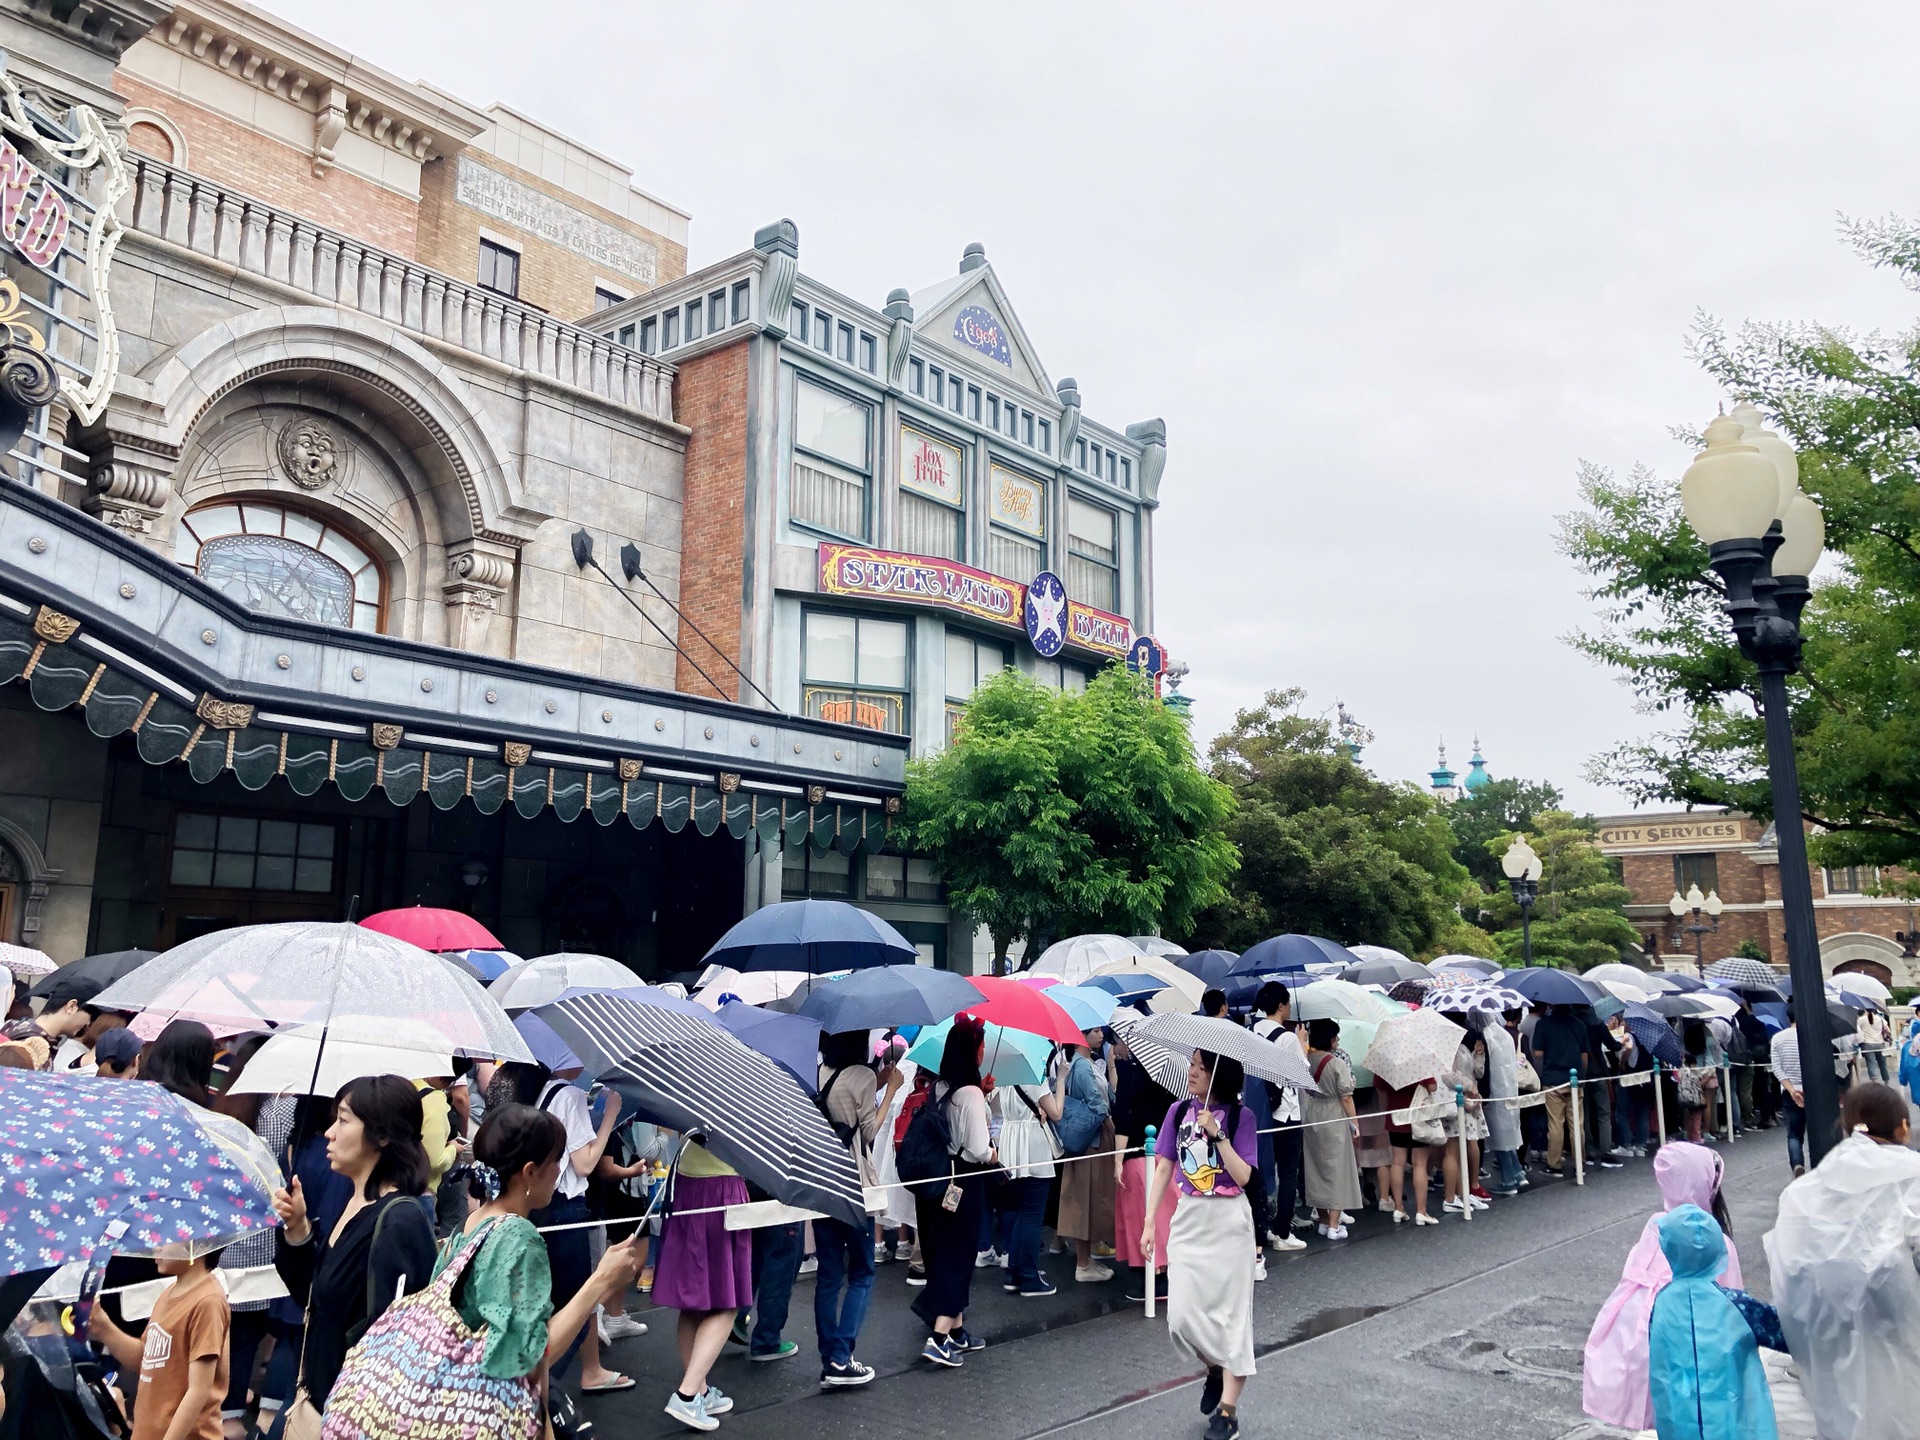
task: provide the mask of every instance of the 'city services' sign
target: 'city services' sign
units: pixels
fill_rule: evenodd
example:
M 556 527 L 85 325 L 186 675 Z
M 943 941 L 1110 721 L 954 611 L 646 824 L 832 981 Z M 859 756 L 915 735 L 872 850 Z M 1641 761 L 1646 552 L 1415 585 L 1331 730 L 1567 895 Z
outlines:
M 1603 825 L 1598 832 L 1598 842 L 1603 849 L 1678 846 L 1742 841 L 1743 837 L 1741 821 L 1733 818 L 1711 818 L 1697 820 L 1657 821 Z

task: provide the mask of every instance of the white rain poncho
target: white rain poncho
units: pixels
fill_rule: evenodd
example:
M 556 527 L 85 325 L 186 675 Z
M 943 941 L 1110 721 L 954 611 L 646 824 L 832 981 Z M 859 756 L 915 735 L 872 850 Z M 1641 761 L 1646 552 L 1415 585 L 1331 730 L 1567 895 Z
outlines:
M 1783 1191 L 1776 1228 L 1764 1237 L 1775 1303 L 1821 1435 L 1829 1440 L 1899 1440 L 1913 1435 L 1920 1400 L 1920 1234 L 1920 1154 L 1854 1134 L 1835 1147 L 1816 1168 Z
M 1486 1092 L 1492 1102 L 1485 1107 L 1485 1117 L 1489 1132 L 1488 1148 L 1498 1151 L 1516 1151 L 1522 1148 L 1516 1101 L 1518 1095 L 1517 1062 L 1514 1041 L 1503 1025 L 1494 1019 L 1481 1030 L 1486 1046 L 1488 1074 Z

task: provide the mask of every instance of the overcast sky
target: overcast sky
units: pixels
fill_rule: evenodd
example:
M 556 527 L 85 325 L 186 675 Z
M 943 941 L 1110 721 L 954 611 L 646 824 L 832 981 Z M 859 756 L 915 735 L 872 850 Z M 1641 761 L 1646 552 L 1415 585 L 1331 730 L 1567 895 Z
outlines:
M 1695 313 L 1905 329 L 1916 299 L 1837 242 L 1835 216 L 1918 212 L 1920 8 L 1909 4 L 1384 5 L 1040 3 L 511 3 L 501 0 L 267 0 L 269 8 L 386 68 L 484 104 L 500 100 L 632 166 L 638 186 L 691 212 L 694 266 L 746 249 L 756 226 L 785 215 L 798 222 L 804 271 L 871 304 L 953 272 L 966 242 L 982 241 L 1053 378 L 1078 377 L 1088 414 L 1112 425 L 1163 415 L 1170 447 L 1157 521 L 1157 635 L 1191 666 L 1196 725 L 1209 736 L 1268 688 L 1303 686 L 1317 711 L 1343 700 L 1378 736 L 1365 757 L 1384 776 L 1423 779 L 1442 734 L 1459 769 L 1477 730 L 1495 773 L 1553 780 L 1583 809 L 1618 809 L 1621 796 L 1582 777 L 1591 755 L 1652 727 L 1617 683 L 1561 643 L 1592 614 L 1579 576 L 1554 549 L 1555 516 L 1573 507 L 1578 463 L 1649 464 L 1676 479 L 1689 458 L 1667 427 L 1704 424 L 1720 398 L 1683 349 Z

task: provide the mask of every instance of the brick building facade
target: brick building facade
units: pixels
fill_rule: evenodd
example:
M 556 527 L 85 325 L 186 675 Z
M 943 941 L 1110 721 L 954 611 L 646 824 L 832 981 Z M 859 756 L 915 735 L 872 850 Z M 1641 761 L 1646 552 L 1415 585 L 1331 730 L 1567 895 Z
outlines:
M 1627 913 L 1642 934 L 1649 958 L 1668 968 L 1692 970 L 1698 953 L 1708 965 L 1750 942 L 1784 970 L 1786 955 L 1777 852 L 1771 826 L 1738 812 L 1692 811 L 1603 817 L 1597 823 L 1601 851 L 1618 859 L 1630 894 Z M 1880 894 L 1884 877 L 1864 869 L 1825 869 L 1811 866 L 1816 927 L 1826 970 L 1862 970 L 1891 985 L 1920 985 L 1915 907 Z M 1673 917 L 1669 906 L 1675 893 L 1685 895 L 1696 885 L 1703 895 L 1717 894 L 1722 906 L 1715 929 L 1695 936 L 1684 927 L 1712 923 L 1704 917 Z

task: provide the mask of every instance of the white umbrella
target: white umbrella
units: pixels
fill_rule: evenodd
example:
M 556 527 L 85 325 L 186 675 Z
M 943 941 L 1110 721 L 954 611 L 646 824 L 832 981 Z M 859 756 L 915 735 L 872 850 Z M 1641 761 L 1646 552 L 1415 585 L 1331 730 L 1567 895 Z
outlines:
M 439 1044 L 440 1036 L 430 1027 L 396 1016 L 382 1025 L 366 1020 L 356 1026 L 359 1039 L 326 1038 L 319 1027 L 300 1027 L 274 1035 L 256 1051 L 227 1092 L 234 1094 L 299 1095 L 310 1094 L 333 1096 L 354 1079 L 390 1074 L 411 1080 L 454 1074 L 453 1057 Z
M 1741 1007 L 1741 1002 L 1735 997 L 1709 990 L 1704 990 L 1691 993 L 1688 997 L 1699 1003 L 1708 1014 L 1728 1019 L 1738 1015 Z
M 1595 982 L 1604 990 L 1619 1000 L 1645 1004 L 1659 992 L 1632 984 L 1611 980 L 1602 979 Z M 1589 971 L 1585 978 L 1593 979 Z
M 1365 1056 L 1365 1067 L 1396 1090 L 1448 1074 L 1467 1031 L 1432 1009 L 1422 1009 L 1381 1021 Z
M 626 966 L 606 957 L 585 953 L 563 953 L 529 959 L 509 968 L 487 986 L 488 993 L 506 1010 L 522 1010 L 552 1003 L 570 989 L 632 989 L 642 984 L 642 979 Z
M 1643 970 L 1624 963 L 1610 962 L 1596 966 L 1582 973 L 1582 978 L 1604 986 L 1611 982 L 1626 984 L 1650 993 L 1661 993 L 1668 987 L 1658 982 L 1656 973 Z
M 1115 934 L 1092 934 L 1074 937 L 1057 942 L 1044 951 L 1027 973 L 1042 976 L 1056 976 L 1065 984 L 1076 985 L 1110 965 L 1139 957 L 1143 951 L 1132 941 Z
M 713 970 L 691 997 L 694 1002 L 716 1013 L 725 999 L 732 998 L 750 1005 L 768 1005 L 802 991 L 811 992 L 815 984 L 848 972 L 835 972 L 816 976 L 803 971 L 762 970 L 743 973 L 730 967 L 720 966 Z
M 96 996 L 98 1007 L 196 1019 L 210 1025 L 260 1029 L 297 1025 L 324 1026 L 330 1039 L 376 1038 L 399 1015 L 432 1029 L 447 1052 L 508 1060 L 531 1061 L 531 1053 L 501 1008 L 471 976 L 452 963 L 412 945 L 355 924 L 303 921 L 235 927 L 193 939 L 139 966 Z
M 1291 1017 L 1298 1021 L 1328 1018 L 1337 1020 L 1358 1019 L 1379 1021 L 1400 1011 L 1379 991 L 1335 978 L 1328 978 L 1311 982 L 1294 990 Z
M 1416 963 L 1403 953 L 1389 947 L 1367 944 L 1355 944 L 1345 947 L 1353 954 L 1363 960 L 1389 960 L 1410 963 Z
M 1320 1093 L 1320 1088 L 1297 1047 L 1277 1045 L 1226 1019 L 1184 1014 L 1156 1014 L 1141 1022 L 1136 1033 L 1175 1051 L 1205 1050 L 1238 1060 L 1248 1073 L 1270 1081 Z
M 1847 991 L 1884 1006 L 1892 1001 L 1892 991 L 1873 976 L 1856 972 L 1840 972 L 1829 977 L 1827 984 L 1830 988 Z
M 1135 947 L 1141 954 L 1158 957 L 1172 957 L 1183 956 L 1189 953 L 1185 948 L 1158 936 L 1133 936 L 1127 938 L 1129 944 Z

